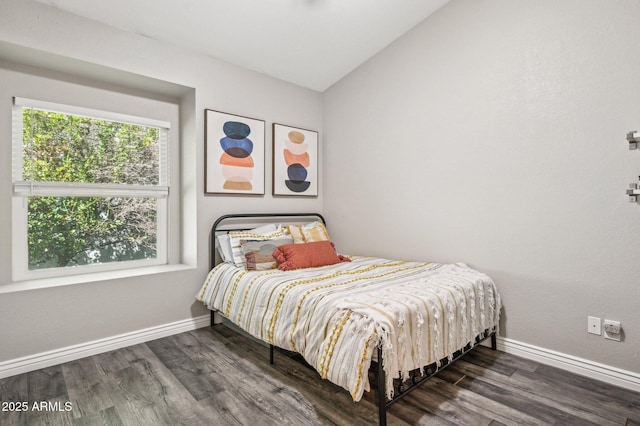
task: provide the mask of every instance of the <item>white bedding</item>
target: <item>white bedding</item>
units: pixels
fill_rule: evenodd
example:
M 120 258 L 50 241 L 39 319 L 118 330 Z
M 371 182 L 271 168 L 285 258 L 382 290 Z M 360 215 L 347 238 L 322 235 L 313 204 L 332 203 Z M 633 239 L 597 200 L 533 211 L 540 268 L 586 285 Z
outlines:
M 364 391 L 369 389 L 367 373 L 375 347 L 381 344 L 387 383 L 387 397 L 392 397 L 392 379 L 405 376 L 410 371 L 452 356 L 454 352 L 464 347 L 486 330 L 494 331 L 498 325 L 501 302 L 493 281 L 486 275 L 461 264 L 443 264 L 395 261 L 377 258 L 353 256 L 351 262 L 328 266 L 290 271 L 247 271 L 228 264 L 220 264 L 210 272 L 196 298 L 252 335 L 275 346 L 300 353 L 323 377 L 348 390 L 354 401 L 360 400 Z

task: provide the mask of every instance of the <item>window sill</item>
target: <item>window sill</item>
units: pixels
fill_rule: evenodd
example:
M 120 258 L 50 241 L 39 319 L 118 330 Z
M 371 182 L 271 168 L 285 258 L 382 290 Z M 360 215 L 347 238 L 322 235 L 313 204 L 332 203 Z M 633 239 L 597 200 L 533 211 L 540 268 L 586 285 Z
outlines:
M 97 273 L 83 274 L 71 276 L 19 281 L 6 284 L 0 284 L 0 294 L 57 287 L 71 285 L 106 281 L 148 275 L 168 273 L 195 269 L 194 266 L 183 264 L 176 264 L 174 265 L 161 265 L 127 269 L 126 270 L 108 271 Z

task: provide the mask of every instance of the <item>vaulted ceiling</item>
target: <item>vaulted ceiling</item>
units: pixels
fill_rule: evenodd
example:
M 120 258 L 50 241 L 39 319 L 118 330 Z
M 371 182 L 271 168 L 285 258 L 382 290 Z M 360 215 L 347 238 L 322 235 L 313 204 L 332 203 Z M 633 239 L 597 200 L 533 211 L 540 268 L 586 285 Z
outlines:
M 444 5 L 449 0 L 108 0 L 36 0 L 42 3 L 115 27 L 196 51 L 314 90 L 323 91 Z

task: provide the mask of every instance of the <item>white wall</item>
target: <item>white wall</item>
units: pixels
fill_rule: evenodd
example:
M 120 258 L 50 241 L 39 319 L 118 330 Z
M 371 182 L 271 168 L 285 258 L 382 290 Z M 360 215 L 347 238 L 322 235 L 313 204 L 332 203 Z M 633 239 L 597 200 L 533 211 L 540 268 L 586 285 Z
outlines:
M 208 234 L 211 223 L 221 214 L 237 211 L 324 211 L 340 251 L 443 262 L 463 261 L 490 274 L 501 288 L 504 304 L 502 336 L 640 373 L 639 262 L 640 206 L 627 203 L 624 188 L 640 174 L 640 151 L 627 151 L 625 132 L 640 128 L 640 56 L 637 52 L 639 1 L 564 0 L 559 1 L 455 0 L 322 95 L 206 57 L 65 13 L 29 0 L 1 0 L 0 9 L 0 61 L 7 50 L 29 62 L 38 61 L 55 70 L 74 70 L 73 83 L 101 80 L 122 85 L 125 92 L 152 91 L 179 98 L 185 108 L 183 146 L 186 245 L 183 260 L 195 268 L 169 273 L 26 291 L 0 292 L 0 362 L 6 360 L 206 314 L 192 299 L 208 268 Z M 203 195 L 203 132 L 205 107 L 266 120 L 266 159 L 271 155 L 270 123 L 277 122 L 319 130 L 324 166 L 318 199 L 273 198 L 270 194 L 270 161 L 266 165 L 265 197 Z M 0 287 L 10 286 L 10 147 L 8 126 L 0 128 Z M 626 333 L 621 344 L 586 334 L 586 315 L 622 320 Z M 44 78 L 67 79 L 65 75 L 44 70 Z
M 631 371 L 640 374 L 640 284 L 640 205 L 628 203 L 624 189 L 640 175 L 640 151 L 629 151 L 625 137 L 627 131 L 640 128 L 640 29 L 640 1 L 563 0 L 521 1 L 501 0 L 454 0 L 324 93 L 325 214 L 334 220 L 330 229 L 338 247 L 346 252 L 441 262 L 462 261 L 493 276 L 503 296 L 502 335 L 510 339 Z M 586 333 L 588 314 L 621 321 L 625 331 L 624 341 L 619 343 Z
M 29 0 L 3 0 L 0 4 L 0 69 L 5 79 L 0 78 L 2 105 L 10 107 L 10 94 L 15 88 L 8 82 L 33 78 L 40 82 L 51 80 L 73 85 L 79 83 L 138 95 L 152 92 L 154 97 L 177 99 L 182 107 L 180 120 L 185 127 L 181 142 L 183 174 L 182 189 L 186 202 L 182 218 L 185 235 L 183 259 L 187 269 L 172 272 L 90 282 L 73 285 L 17 291 L 11 280 L 10 166 L 11 150 L 10 127 L 4 121 L 0 131 L 0 296 L 0 362 L 208 314 L 206 310 L 196 302 L 194 296 L 208 270 L 209 230 L 215 219 L 222 214 L 237 212 L 321 211 L 323 187 L 318 198 L 275 198 L 271 196 L 271 123 L 275 122 L 318 130 L 322 128 L 322 97 L 319 93 L 140 36 L 120 31 Z M 204 108 L 208 108 L 266 120 L 266 196 L 241 196 L 204 195 Z M 34 69 L 13 63 L 17 61 L 38 66 Z

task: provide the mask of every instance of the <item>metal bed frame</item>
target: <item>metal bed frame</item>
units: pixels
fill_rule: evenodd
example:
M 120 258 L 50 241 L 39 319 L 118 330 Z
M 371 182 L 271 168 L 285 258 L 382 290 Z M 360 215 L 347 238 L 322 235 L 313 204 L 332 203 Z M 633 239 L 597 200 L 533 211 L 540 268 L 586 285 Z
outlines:
M 379 425 L 386 426 L 387 422 L 386 414 L 389 407 L 400 400 L 427 380 L 450 365 L 487 339 L 490 339 L 491 349 L 496 351 L 497 347 L 496 330 L 485 330 L 481 335 L 477 336 L 474 342 L 455 352 L 452 359 L 445 358 L 438 363 L 434 363 L 428 366 L 411 371 L 409 379 L 403 382 L 399 380 L 394 385 L 394 395 L 391 400 L 387 400 L 386 393 L 385 373 L 383 367 L 382 347 L 378 346 L 377 351 L 377 361 L 373 361 L 370 370 L 375 371 L 377 386 L 377 398 Z M 238 231 L 250 229 L 245 222 L 234 225 L 224 223 L 250 219 L 255 219 L 259 221 L 267 219 L 295 219 L 295 223 L 308 219 L 315 218 L 326 225 L 326 221 L 320 213 L 249 213 L 247 214 L 229 214 L 219 217 L 214 223 L 211 229 L 210 260 L 211 269 L 218 264 L 216 253 L 216 237 L 218 233 L 223 232 Z M 269 363 L 274 365 L 274 345 L 269 344 Z M 211 311 L 210 316 L 211 326 L 214 327 L 214 311 Z

